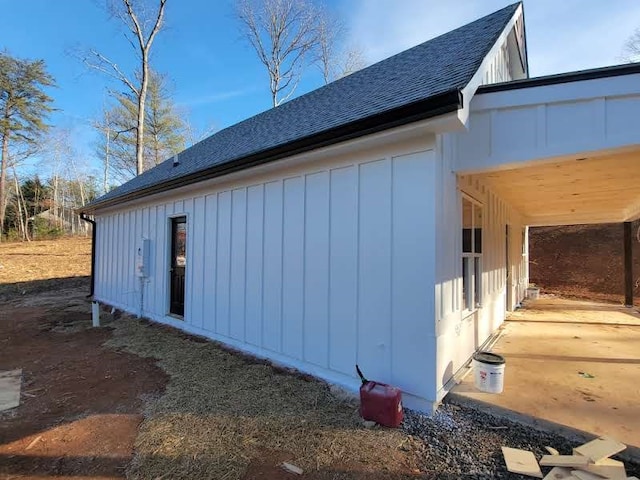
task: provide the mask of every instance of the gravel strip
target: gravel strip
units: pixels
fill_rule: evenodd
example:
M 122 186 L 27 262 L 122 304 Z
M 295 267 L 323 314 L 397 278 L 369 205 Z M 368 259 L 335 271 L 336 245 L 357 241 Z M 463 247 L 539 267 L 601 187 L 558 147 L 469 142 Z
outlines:
M 468 408 L 444 403 L 431 417 L 406 409 L 402 429 L 408 434 L 418 437 L 426 443 L 426 478 L 441 479 L 529 479 L 533 478 L 507 472 L 501 450 L 502 446 L 525 449 L 533 452 L 538 459 L 547 453 L 543 446 L 551 446 L 559 450 L 560 454 L 571 454 L 575 443 L 555 434 L 540 431 L 482 412 Z M 628 475 L 640 475 L 640 466 L 625 462 Z M 543 474 L 548 473 L 549 468 L 543 468 Z

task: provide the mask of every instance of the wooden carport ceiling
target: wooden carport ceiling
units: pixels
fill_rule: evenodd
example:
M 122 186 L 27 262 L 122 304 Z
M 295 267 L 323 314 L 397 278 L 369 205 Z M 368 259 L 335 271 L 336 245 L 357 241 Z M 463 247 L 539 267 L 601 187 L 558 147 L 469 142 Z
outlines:
M 523 215 L 526 223 L 533 226 L 592 223 L 620 222 L 637 218 L 640 214 L 640 152 L 636 151 L 606 156 L 576 159 L 530 166 L 508 170 L 483 173 L 473 176 L 487 185 Z

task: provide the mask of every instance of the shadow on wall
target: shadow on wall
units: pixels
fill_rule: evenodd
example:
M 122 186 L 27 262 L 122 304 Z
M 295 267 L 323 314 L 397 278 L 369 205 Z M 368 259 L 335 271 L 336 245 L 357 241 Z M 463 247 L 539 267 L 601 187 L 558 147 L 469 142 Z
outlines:
M 452 378 L 455 372 L 453 370 L 453 362 L 451 361 L 450 360 L 446 368 L 442 377 L 442 386 L 446 385 L 448 381 Z

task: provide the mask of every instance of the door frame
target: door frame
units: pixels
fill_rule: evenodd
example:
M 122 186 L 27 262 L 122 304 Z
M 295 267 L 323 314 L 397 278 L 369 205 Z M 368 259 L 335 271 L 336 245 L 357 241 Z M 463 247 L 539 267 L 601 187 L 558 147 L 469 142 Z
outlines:
M 187 315 L 187 308 L 186 295 L 190 287 L 187 272 L 190 268 L 190 253 L 189 249 L 190 227 L 190 215 L 186 212 L 175 212 L 167 215 L 165 227 L 166 236 L 165 251 L 165 263 L 163 275 L 166 275 L 165 282 L 165 308 L 164 306 L 165 315 L 174 319 L 184 320 Z M 173 219 L 185 217 L 185 227 L 187 238 L 185 249 L 187 253 L 185 267 L 185 302 L 184 315 L 181 317 L 178 315 L 171 313 L 171 276 L 170 272 L 172 261 L 172 253 Z

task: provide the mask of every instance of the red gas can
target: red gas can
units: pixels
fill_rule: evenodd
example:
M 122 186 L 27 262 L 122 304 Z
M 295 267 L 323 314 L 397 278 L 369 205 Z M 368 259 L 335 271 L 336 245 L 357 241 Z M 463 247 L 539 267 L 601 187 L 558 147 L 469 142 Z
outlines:
M 360 413 L 363 419 L 375 422 L 382 425 L 393 428 L 398 427 L 401 423 L 403 419 L 403 412 L 401 400 L 401 392 L 398 388 L 381 383 L 367 380 L 363 377 L 358 367 L 356 367 L 359 374 L 363 382 L 360 388 Z

